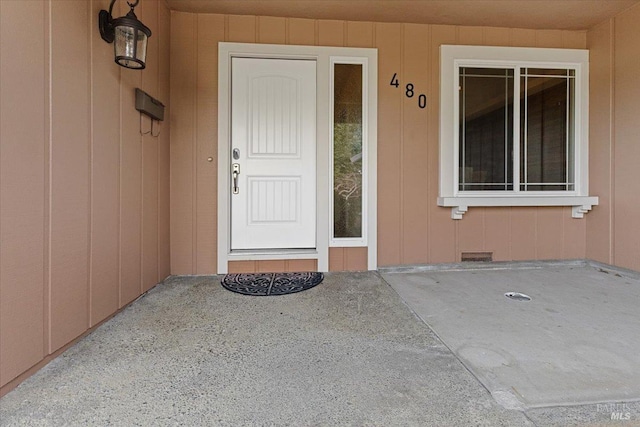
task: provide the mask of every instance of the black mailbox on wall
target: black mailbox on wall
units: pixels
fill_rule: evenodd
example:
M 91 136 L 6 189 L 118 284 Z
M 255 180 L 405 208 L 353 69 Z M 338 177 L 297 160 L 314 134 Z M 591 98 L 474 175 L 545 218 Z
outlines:
M 135 101 L 135 108 L 142 113 L 150 117 L 155 120 L 160 121 L 164 121 L 164 112 L 165 106 L 158 100 L 150 96 L 150 95 L 138 88 L 136 88 L 135 91 L 136 100 Z

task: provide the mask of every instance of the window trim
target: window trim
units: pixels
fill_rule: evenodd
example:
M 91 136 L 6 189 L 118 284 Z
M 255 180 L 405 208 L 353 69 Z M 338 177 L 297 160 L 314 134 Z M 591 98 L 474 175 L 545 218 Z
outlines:
M 440 73 L 440 175 L 438 205 L 452 208 L 451 219 L 461 219 L 463 214 L 472 206 L 573 206 L 572 216 L 579 219 L 594 206 L 598 204 L 598 197 L 589 196 L 588 181 L 589 54 L 587 50 L 575 49 L 520 48 L 504 47 L 449 45 L 441 45 L 440 50 L 441 68 Z M 460 191 L 458 171 L 459 135 L 458 77 L 460 67 L 475 67 L 477 66 L 499 67 L 558 68 L 570 68 L 575 70 L 575 141 L 574 145 L 575 161 L 574 167 L 575 179 L 575 191 L 519 191 L 519 164 L 514 166 L 514 191 Z M 514 105 L 514 158 L 518 154 L 520 118 L 518 113 L 519 105 Z M 514 78 L 514 91 L 519 91 L 519 79 Z

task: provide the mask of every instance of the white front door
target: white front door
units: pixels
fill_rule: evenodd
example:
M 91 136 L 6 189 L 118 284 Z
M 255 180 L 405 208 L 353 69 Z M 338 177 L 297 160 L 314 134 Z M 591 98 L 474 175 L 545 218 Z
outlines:
M 231 119 L 231 152 L 229 156 L 232 174 L 231 215 L 231 250 L 316 248 L 316 62 L 311 60 L 295 60 L 252 58 L 232 58 Z

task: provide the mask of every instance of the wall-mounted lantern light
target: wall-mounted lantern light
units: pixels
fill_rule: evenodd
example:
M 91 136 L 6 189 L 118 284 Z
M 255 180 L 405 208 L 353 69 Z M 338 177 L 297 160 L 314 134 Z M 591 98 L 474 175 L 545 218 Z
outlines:
M 115 62 L 121 66 L 133 69 L 144 69 L 146 57 L 147 40 L 151 35 L 151 30 L 141 22 L 137 18 L 133 10 L 138 4 L 140 0 L 136 0 L 133 4 L 128 2 L 127 3 L 131 9 L 127 15 L 119 18 L 113 19 L 112 14 L 113 7 L 116 0 L 111 0 L 109 11 L 103 10 L 99 11 L 99 28 L 101 36 L 106 42 L 110 43 L 114 42 Z

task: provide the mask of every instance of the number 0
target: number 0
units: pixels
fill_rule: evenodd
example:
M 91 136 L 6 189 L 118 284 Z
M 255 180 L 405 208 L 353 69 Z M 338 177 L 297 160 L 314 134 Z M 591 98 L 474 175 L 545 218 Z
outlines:
M 420 94 L 418 100 L 418 104 L 419 108 L 424 109 L 426 106 L 426 95 L 424 94 Z

